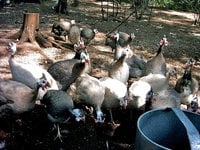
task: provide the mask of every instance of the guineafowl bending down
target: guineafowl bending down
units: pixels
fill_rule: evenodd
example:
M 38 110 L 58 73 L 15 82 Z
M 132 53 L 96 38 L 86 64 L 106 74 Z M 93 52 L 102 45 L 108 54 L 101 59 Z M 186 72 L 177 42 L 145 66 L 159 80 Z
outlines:
M 0 83 L 0 117 L 2 117 L 5 115 L 9 115 L 8 112 L 10 112 L 10 115 L 15 114 L 21 114 L 25 112 L 32 111 L 35 106 L 35 102 L 37 98 L 37 95 L 39 95 L 38 90 L 41 88 L 49 88 L 46 86 L 50 86 L 46 83 L 48 82 L 43 82 L 43 78 L 42 80 L 40 80 L 36 83 L 38 87 L 37 86 L 37 90 L 32 89 L 24 84 L 23 83 L 11 80 L 1 80 Z
M 127 108 L 130 109 L 136 109 L 146 111 L 146 110 L 149 106 L 149 102 L 150 104 L 153 98 L 154 94 L 154 93 L 149 83 L 142 81 L 136 81 L 132 83 L 128 89 L 129 97 Z
M 66 123 L 70 118 L 74 118 L 77 121 L 85 120 L 85 115 L 83 111 L 79 109 L 75 109 L 74 106 L 74 104 L 72 98 L 66 92 L 59 90 L 48 90 L 41 101 L 41 103 L 45 105 L 45 107 L 47 114 L 48 119 L 57 126 L 57 135 L 54 139 L 58 138 L 62 141 L 61 137 L 62 137 L 59 126 L 59 124 Z
M 102 83 L 105 88 L 105 93 L 104 100 L 102 106 L 102 108 L 108 109 L 110 111 L 111 123 L 114 123 L 114 120 L 112 114 L 112 109 L 119 109 L 120 107 L 125 108 L 126 108 L 127 104 L 127 96 L 128 98 L 127 86 L 123 83 L 115 79 L 113 79 L 109 77 L 104 77 L 99 79 L 101 83 Z
M 104 100 L 105 90 L 105 88 L 100 81 L 96 78 L 89 75 L 85 73 L 83 73 L 77 78 L 76 79 L 73 84 L 69 87 L 67 91 L 73 98 L 76 102 L 77 103 L 84 103 L 88 105 L 91 105 L 95 107 L 96 115 L 96 122 L 104 122 L 104 116 L 102 110 L 101 112 L 101 107 Z
M 166 75 L 167 69 L 165 59 L 163 55 L 162 50 L 163 46 L 167 46 L 168 44 L 168 42 L 166 36 L 164 35 L 165 36 L 161 39 L 159 49 L 157 51 L 156 57 L 155 55 L 152 59 L 148 60 L 145 66 L 145 71 L 144 75 L 148 75 L 150 73 L 157 74 L 161 74 Z
M 54 79 L 46 70 L 40 67 L 35 65 L 19 63 L 20 62 L 15 61 L 14 56 L 15 53 L 17 49 L 16 48 L 16 43 L 11 42 L 10 44 L 9 42 L 8 49 L 10 53 L 11 51 L 11 55 L 9 59 L 9 66 L 11 71 L 12 77 L 13 80 L 18 81 L 23 83 L 29 87 L 33 89 L 37 90 L 37 84 L 36 84 L 38 80 L 44 77 L 46 78 L 46 79 L 50 84 L 50 89 L 59 89 L 58 86 L 57 82 Z
M 75 20 L 65 21 L 64 19 L 60 19 L 60 21 L 53 23 L 52 29 L 51 33 L 52 31 L 55 35 L 60 36 L 64 36 L 65 38 L 66 41 L 66 37 L 69 33 L 70 29 L 73 24 L 75 24 Z
M 169 81 L 171 77 L 173 77 L 177 78 L 177 75 L 176 68 L 170 68 L 167 72 L 166 76 L 162 74 L 153 74 L 151 73 L 146 76 L 144 76 L 139 79 L 140 81 L 144 81 L 150 84 L 154 92 L 157 92 L 161 90 L 169 88 Z
M 120 45 L 117 45 L 117 49 L 121 49 L 120 51 L 122 51 L 120 55 L 121 55 L 119 59 L 114 61 L 110 66 L 108 73 L 110 78 L 116 79 L 124 83 L 124 84 L 128 84 L 127 83 L 129 76 L 129 67 L 126 62 L 126 60 L 130 51 L 130 47 L 129 46 L 127 47 L 122 48 Z M 119 50 L 115 50 L 117 51 Z
M 53 77 L 56 81 L 57 81 L 63 86 L 65 85 L 67 81 L 70 77 L 72 73 L 72 70 L 75 64 L 76 64 L 76 66 L 83 64 L 83 66 L 85 65 L 85 68 L 83 71 L 87 73 L 90 73 L 91 69 L 91 64 L 89 59 L 90 59 L 86 49 L 84 48 L 77 47 L 77 49 L 75 45 L 75 50 L 76 54 L 75 54 L 74 58 L 65 60 L 59 61 L 51 65 L 47 70 Z M 87 58 L 87 63 L 86 65 L 85 62 L 86 56 Z
M 186 98 L 191 94 L 196 93 L 199 89 L 199 83 L 196 78 L 192 76 L 192 72 L 193 66 L 194 65 L 191 61 L 193 60 L 189 60 L 186 65 L 185 70 L 183 76 L 179 78 L 176 82 L 175 89 L 178 93 L 180 93 L 183 99 L 184 102 L 184 98 L 188 99 Z
M 80 32 L 81 38 L 84 42 L 86 46 L 87 45 L 91 43 L 90 42 L 95 38 L 96 33 L 98 33 L 98 30 L 96 29 L 85 28 L 81 28 L 81 34 Z
M 177 107 L 175 108 L 180 108 L 181 102 L 180 103 L 181 98 L 179 94 L 173 89 L 167 88 L 169 89 L 164 89 L 157 92 L 156 93 L 153 100 L 151 102 L 151 106 L 150 104 L 149 109 L 159 109 L 172 108 Z

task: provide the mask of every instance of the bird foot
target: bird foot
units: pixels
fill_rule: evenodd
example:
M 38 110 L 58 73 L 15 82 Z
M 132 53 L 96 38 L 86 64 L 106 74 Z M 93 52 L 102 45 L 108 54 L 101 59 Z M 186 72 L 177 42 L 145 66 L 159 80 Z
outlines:
M 120 126 L 120 124 L 119 123 L 115 123 L 114 121 L 110 122 L 107 124 L 109 125 L 113 128 L 111 129 L 115 129 L 114 130 Z
M 57 126 L 57 134 L 55 138 L 54 137 L 54 142 L 58 137 L 61 143 L 62 141 L 63 143 L 62 139 L 62 135 L 61 134 L 59 125 L 55 125 L 56 128 Z

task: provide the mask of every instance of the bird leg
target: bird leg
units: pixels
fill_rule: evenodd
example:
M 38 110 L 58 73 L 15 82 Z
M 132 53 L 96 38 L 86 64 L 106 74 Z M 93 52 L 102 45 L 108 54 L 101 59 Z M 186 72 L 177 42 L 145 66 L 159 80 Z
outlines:
M 109 110 L 111 123 L 112 124 L 114 131 L 118 126 L 119 128 L 120 124 L 115 123 L 113 118 L 112 111 L 110 108 Z
M 106 150 L 107 150 L 111 149 L 109 147 L 109 142 L 110 141 L 106 140 Z
M 59 124 L 56 124 L 58 125 L 54 125 L 57 126 L 57 134 L 55 138 L 54 139 L 55 141 L 58 137 L 62 143 L 62 137 L 61 139 L 62 136 L 60 130 Z

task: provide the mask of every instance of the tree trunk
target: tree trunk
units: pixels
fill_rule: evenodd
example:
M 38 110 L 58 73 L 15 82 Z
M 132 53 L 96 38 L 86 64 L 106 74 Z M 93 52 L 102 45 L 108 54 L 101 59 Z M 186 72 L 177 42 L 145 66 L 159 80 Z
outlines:
M 60 13 L 68 15 L 68 10 L 67 9 L 68 5 L 67 0 L 59 0 L 57 5 L 55 7 L 55 11 L 60 14 Z
M 17 43 L 17 48 L 22 51 L 30 50 L 37 51 L 49 62 L 54 62 L 46 55 L 41 47 L 43 47 L 45 48 L 54 46 L 58 48 L 66 50 L 66 48 L 61 45 L 63 44 L 58 42 L 50 35 L 46 35 L 39 32 L 39 13 L 25 13 L 24 16 L 23 20 L 23 24 L 21 28 L 12 38 L 20 40 Z
M 25 51 L 28 49 L 32 50 L 37 51 L 47 60 L 49 61 L 47 62 L 52 62 L 45 53 L 44 53 L 39 44 L 41 40 L 44 42 L 42 43 L 48 42 L 47 40 L 43 40 L 45 39 L 40 37 L 42 36 L 37 36 L 39 35 L 38 30 L 39 32 L 39 13 L 25 13 L 24 16 L 23 24 L 19 32 L 19 42 L 17 44 L 18 48 Z M 39 42 L 39 43 L 36 40 L 36 35 Z M 51 44 L 50 46 L 52 46 Z
M 24 16 L 23 27 L 22 25 L 21 31 L 21 35 L 19 43 L 27 42 L 31 42 L 33 44 L 38 46 L 39 48 L 39 46 L 35 39 L 35 34 L 37 30 L 38 32 L 39 28 L 39 13 L 25 13 Z

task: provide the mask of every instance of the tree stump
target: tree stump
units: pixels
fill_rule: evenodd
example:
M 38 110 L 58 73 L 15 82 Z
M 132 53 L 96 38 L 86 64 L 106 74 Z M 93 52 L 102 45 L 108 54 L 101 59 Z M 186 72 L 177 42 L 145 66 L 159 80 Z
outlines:
M 20 38 L 19 43 L 27 42 L 31 42 L 33 44 L 37 46 L 39 46 L 35 39 L 35 35 L 36 31 L 40 30 L 39 29 L 39 13 L 26 13 L 25 12 L 24 17 L 23 25 L 21 29 L 21 34 Z
M 23 24 L 19 31 L 14 35 L 11 38 L 17 39 L 18 40 L 17 44 L 17 48 L 22 51 L 26 52 L 28 50 L 38 51 L 47 61 L 47 62 L 52 63 L 53 61 L 44 53 L 42 48 L 40 47 L 46 48 L 55 46 L 56 47 L 61 49 L 66 50 L 66 45 L 65 47 L 61 46 L 64 44 L 57 41 L 50 35 L 49 34 L 47 35 L 44 34 L 39 32 L 39 13 L 25 13 L 24 16 L 23 20 Z
M 18 33 L 18 38 L 19 40 L 17 44 L 17 47 L 22 50 L 25 51 L 28 49 L 32 50 L 37 51 L 49 62 L 53 62 L 48 57 L 43 51 L 39 44 L 40 43 L 41 43 L 40 41 L 43 41 L 43 43 L 48 42 L 48 41 L 44 39 L 40 39 L 43 37 L 41 36 L 40 35 L 38 39 L 37 37 L 37 40 L 39 40 L 39 42 L 36 41 L 36 35 L 38 37 L 39 25 L 39 13 L 25 13 L 24 15 L 23 24 L 19 32 Z

